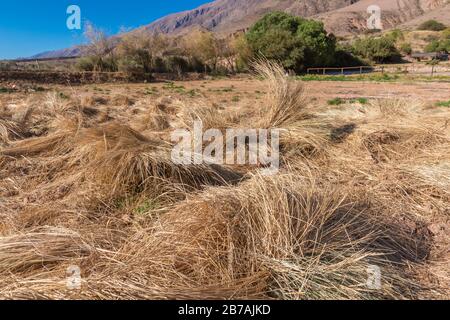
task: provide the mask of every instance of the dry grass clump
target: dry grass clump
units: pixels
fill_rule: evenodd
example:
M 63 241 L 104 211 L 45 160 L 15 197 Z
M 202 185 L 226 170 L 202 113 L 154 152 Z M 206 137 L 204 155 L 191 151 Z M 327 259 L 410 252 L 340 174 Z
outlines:
M 257 127 L 264 128 L 276 128 L 285 127 L 293 124 L 308 117 L 308 115 L 305 110 L 307 104 L 304 93 L 304 89 L 301 82 L 290 80 L 286 75 L 284 69 L 277 63 L 265 60 L 255 62 L 253 66 L 256 73 L 261 77 L 267 81 L 268 89 L 264 108 L 261 111 L 261 124 Z
M 134 105 L 135 103 L 135 101 L 126 95 L 123 95 L 119 94 L 121 95 L 116 95 L 112 97 L 111 102 L 113 105 L 118 106 L 123 106 L 130 107 Z
M 93 249 L 83 241 L 80 235 L 73 231 L 61 228 L 49 227 L 40 227 L 23 234 L 16 234 L 0 238 L 0 274 L 5 275 L 12 273 L 27 272 L 42 268 L 50 268 L 54 265 L 69 260 L 73 262 L 92 253 Z
M 29 123 L 33 110 L 30 106 L 23 111 L 23 112 L 16 115 L 10 112 L 3 110 L 0 114 L 0 145 L 7 145 L 14 140 L 26 138 L 29 134 Z
M 250 128 L 254 126 L 246 126 L 240 122 L 244 119 L 242 119 L 246 115 L 240 110 L 220 110 L 214 105 L 209 105 L 205 103 L 197 104 L 183 107 L 178 115 L 178 120 L 175 125 L 178 128 L 185 128 L 189 130 L 193 130 L 195 121 L 201 121 L 204 131 L 211 129 L 217 129 L 223 132 L 229 128 Z
M 154 104 L 146 110 L 144 114 L 140 116 L 137 123 L 132 124 L 140 131 L 152 131 L 161 132 L 167 130 L 171 128 L 171 124 L 172 118 L 168 113 L 164 105 L 158 104 Z
M 150 247 L 155 251 L 149 256 L 168 257 L 167 265 L 172 263 L 181 277 L 193 280 L 202 287 L 219 283 L 224 287 L 234 286 L 255 273 L 266 274 L 261 280 L 265 282 L 263 295 L 285 299 L 354 299 L 380 297 L 398 298 L 405 294 L 404 287 L 416 288 L 401 270 L 397 269 L 389 259 L 389 255 L 403 245 L 404 259 L 418 261 L 412 240 L 406 231 L 385 229 L 396 226 L 382 223 L 375 216 L 371 216 L 367 208 L 345 200 L 345 196 L 326 186 L 320 186 L 311 181 L 292 175 L 283 175 L 275 178 L 254 177 L 237 188 L 213 189 L 175 208 L 161 219 L 161 227 L 157 228 L 147 241 L 158 241 Z M 380 292 L 372 292 L 365 287 L 368 264 L 373 264 L 386 268 L 385 288 Z M 245 287 L 236 287 L 235 294 L 241 295 L 251 288 Z M 231 298 L 225 295 L 221 298 Z
M 162 195 L 168 198 L 184 197 L 184 193 L 201 188 L 205 185 L 222 185 L 239 181 L 241 176 L 233 171 L 217 166 L 200 165 L 182 166 L 174 164 L 171 159 L 171 145 L 159 139 L 148 138 L 127 126 L 112 123 L 93 128 L 80 128 L 75 127 L 43 137 L 26 140 L 0 152 L 1 156 L 10 158 L 33 157 L 37 159 L 37 168 L 33 168 L 36 173 L 31 184 L 25 187 L 33 193 L 35 198 L 46 198 L 61 195 L 66 202 L 76 205 L 81 202 L 83 206 L 103 204 L 137 194 L 158 197 Z

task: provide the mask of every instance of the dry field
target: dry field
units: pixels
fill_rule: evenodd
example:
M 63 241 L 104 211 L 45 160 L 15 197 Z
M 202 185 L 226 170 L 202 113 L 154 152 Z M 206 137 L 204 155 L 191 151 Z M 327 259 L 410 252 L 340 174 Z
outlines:
M 73 87 L 45 86 L 41 88 L 20 86 L 18 91 L 0 94 L 0 299 L 228 299 L 251 298 L 290 299 L 449 299 L 450 284 L 450 108 L 435 106 L 437 100 L 450 100 L 449 83 L 399 84 L 312 82 L 304 83 L 287 79 L 276 65 L 259 64 L 260 76 L 250 79 L 200 81 L 187 83 L 104 85 Z M 261 176 L 253 166 L 175 165 L 171 160 L 171 132 L 177 128 L 191 129 L 195 119 L 202 119 L 205 128 L 281 128 L 281 171 L 275 176 Z M 378 266 L 381 271 L 381 289 L 367 287 L 369 266 Z M 67 287 L 70 266 L 79 266 L 81 273 L 81 289 Z M 348 100 L 339 105 L 328 105 L 327 100 L 334 98 L 370 98 L 367 102 Z

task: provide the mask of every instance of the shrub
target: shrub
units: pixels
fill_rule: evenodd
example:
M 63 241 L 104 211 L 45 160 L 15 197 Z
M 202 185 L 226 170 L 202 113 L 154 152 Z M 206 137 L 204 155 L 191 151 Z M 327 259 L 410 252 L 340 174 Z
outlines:
M 441 39 L 446 40 L 450 40 L 450 27 L 448 28 L 443 31 L 442 32 Z
M 412 51 L 412 47 L 410 43 L 405 42 L 400 45 L 400 51 L 405 54 L 407 55 L 411 55 Z
M 401 40 L 404 40 L 404 34 L 402 30 L 398 29 L 395 29 L 391 31 L 387 36 L 395 42 L 397 42 Z
M 387 37 L 368 37 L 356 40 L 354 44 L 352 49 L 354 54 L 365 59 L 378 63 L 391 62 L 400 58 L 400 54 L 395 45 L 395 42 L 391 38 Z
M 95 67 L 94 59 L 91 57 L 84 57 L 79 59 L 78 60 L 75 66 L 77 70 L 84 71 L 93 71 Z
M 185 72 L 189 71 L 189 65 L 188 61 L 184 58 L 179 56 L 170 56 L 165 59 L 166 64 L 166 70 L 169 72 L 174 73 L 178 73 Z
M 186 55 L 191 59 L 194 59 L 201 62 L 204 67 L 204 72 L 208 71 L 208 67 L 211 70 L 215 70 L 217 66 L 222 53 L 220 49 L 220 42 L 218 38 L 211 32 L 197 31 L 191 33 L 184 38 L 184 47 Z
M 446 26 L 442 23 L 435 20 L 429 20 L 424 22 L 419 26 L 418 30 L 434 31 L 441 31 L 446 29 Z
M 445 52 L 449 53 L 450 51 L 450 39 L 446 40 L 436 40 L 427 45 L 425 49 L 426 52 Z
M 4 87 L 0 87 L 0 93 L 8 93 L 12 92 L 12 90 L 8 88 Z
M 336 51 L 334 55 L 335 57 L 333 66 L 339 67 L 340 66 L 352 67 L 357 66 L 363 66 L 368 65 L 368 63 L 360 58 L 352 54 L 352 50 L 351 46 L 348 46 L 338 45 Z
M 129 73 L 144 73 L 145 71 L 143 65 L 138 61 L 132 57 L 124 57 L 119 59 L 118 66 L 118 70 L 122 72 Z
M 112 57 L 107 57 L 103 58 L 96 56 L 91 56 L 80 58 L 77 62 L 75 66 L 77 70 L 83 71 L 87 71 L 92 72 L 92 71 L 101 72 L 114 72 L 118 70 L 118 66 L 116 60 Z

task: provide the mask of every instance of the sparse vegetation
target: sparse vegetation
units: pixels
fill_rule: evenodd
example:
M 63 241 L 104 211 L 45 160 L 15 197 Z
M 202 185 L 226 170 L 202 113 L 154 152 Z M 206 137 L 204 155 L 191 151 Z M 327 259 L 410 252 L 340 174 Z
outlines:
M 400 58 L 400 54 L 396 47 L 395 42 L 391 37 L 382 36 L 380 37 L 368 37 L 357 39 L 354 43 L 352 49 L 354 54 L 362 58 L 378 63 L 382 63 L 396 61 Z
M 345 99 L 339 97 L 332 99 L 327 101 L 328 105 L 334 106 L 338 106 L 343 104 L 346 103 L 358 103 L 364 105 L 368 103 L 368 99 L 366 98 Z
M 340 105 L 344 103 L 345 101 L 341 98 L 335 98 L 333 99 L 328 101 L 328 105 Z
M 12 92 L 12 90 L 8 88 L 4 87 L 0 87 L 0 93 L 8 93 Z
M 413 51 L 412 48 L 411 44 L 406 42 L 405 42 L 400 45 L 400 50 L 403 54 L 407 55 L 411 55 Z

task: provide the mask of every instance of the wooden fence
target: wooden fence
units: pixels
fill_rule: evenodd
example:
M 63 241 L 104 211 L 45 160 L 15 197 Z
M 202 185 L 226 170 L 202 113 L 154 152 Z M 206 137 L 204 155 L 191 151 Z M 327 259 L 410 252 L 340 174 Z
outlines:
M 332 67 L 312 68 L 308 68 L 307 70 L 307 74 L 319 74 L 326 75 L 331 73 L 334 74 L 339 74 L 343 75 L 348 74 L 360 74 L 372 72 L 374 71 L 374 68 L 370 66 L 359 66 L 355 67 Z
M 434 65 L 397 65 L 389 66 L 383 65 L 385 66 L 378 66 L 374 67 L 370 66 L 344 67 L 332 67 L 310 68 L 307 69 L 307 74 L 309 75 L 313 74 L 318 75 L 349 75 L 369 73 L 380 72 L 378 73 L 405 74 L 426 75 L 430 75 L 432 76 L 441 74 L 450 76 L 450 66 Z

